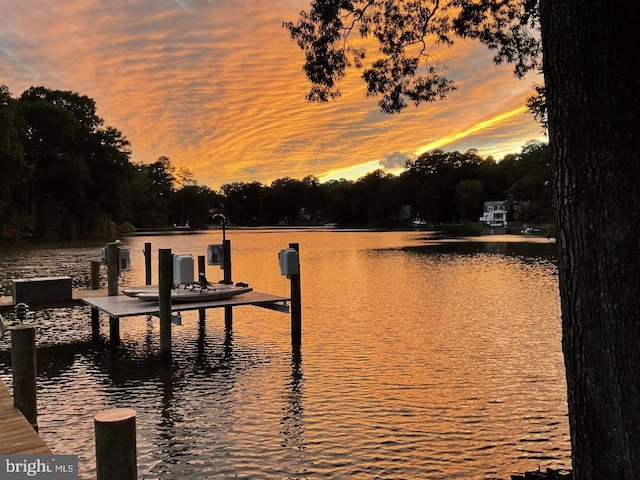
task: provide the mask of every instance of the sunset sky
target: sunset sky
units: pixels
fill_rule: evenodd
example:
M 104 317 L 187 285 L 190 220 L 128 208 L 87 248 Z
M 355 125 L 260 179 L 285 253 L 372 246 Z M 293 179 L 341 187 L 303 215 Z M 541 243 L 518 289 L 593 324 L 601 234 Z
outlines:
M 515 79 L 509 66 L 493 66 L 491 53 L 479 44 L 459 42 L 451 49 L 434 52 L 459 87 L 445 101 L 409 109 L 391 117 L 380 113 L 376 100 L 364 98 L 364 84 L 354 70 L 341 85 L 342 99 L 326 105 L 309 104 L 304 98 L 310 87 L 302 73 L 303 55 L 282 26 L 283 21 L 296 20 L 301 9 L 308 9 L 309 0 L 63 0 L 0 0 L 0 84 L 6 84 L 15 98 L 32 85 L 76 92 L 94 99 L 105 124 L 120 129 L 132 144 L 132 162 L 150 162 L 167 155 L 175 166 L 189 168 L 198 183 L 217 190 L 224 183 L 258 181 L 267 185 L 277 178 L 314 175 L 324 181 L 333 178 L 355 179 L 379 167 L 396 173 L 408 159 L 434 148 L 463 151 L 473 148 L 499 159 L 506 153 L 518 153 L 528 139 L 546 140 L 540 127 L 524 109 L 525 98 L 532 94 L 532 84 L 541 80 L 533 75 L 522 80 Z

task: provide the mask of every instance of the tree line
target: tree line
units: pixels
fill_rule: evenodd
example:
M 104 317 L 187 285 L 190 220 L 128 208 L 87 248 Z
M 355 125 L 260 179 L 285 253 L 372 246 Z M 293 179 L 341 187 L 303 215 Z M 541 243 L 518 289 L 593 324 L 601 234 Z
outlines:
M 109 126 L 96 114 L 96 102 L 89 97 L 71 92 L 32 87 L 14 99 L 6 86 L 0 86 L 0 235 L 6 240 L 32 235 L 41 238 L 71 238 L 106 235 L 139 229 L 165 228 L 177 225 L 201 228 L 212 224 L 212 212 L 223 212 L 230 223 L 238 225 L 257 225 L 335 223 L 348 226 L 401 227 L 409 225 L 411 218 L 419 217 L 430 223 L 478 221 L 484 200 L 502 200 L 511 195 L 521 203 L 523 221 L 541 223 L 552 222 L 551 187 L 551 169 L 547 143 L 528 142 L 519 153 L 507 155 L 499 162 L 492 158 L 482 158 L 475 149 L 464 152 L 430 151 L 407 163 L 402 173 L 394 175 L 377 170 L 355 181 L 341 179 L 322 183 L 314 176 L 298 179 L 282 177 L 267 185 L 257 182 L 236 182 L 223 185 L 218 192 L 198 184 L 188 169 L 174 167 L 168 157 L 162 156 L 150 163 L 132 163 L 130 144 L 121 131 Z

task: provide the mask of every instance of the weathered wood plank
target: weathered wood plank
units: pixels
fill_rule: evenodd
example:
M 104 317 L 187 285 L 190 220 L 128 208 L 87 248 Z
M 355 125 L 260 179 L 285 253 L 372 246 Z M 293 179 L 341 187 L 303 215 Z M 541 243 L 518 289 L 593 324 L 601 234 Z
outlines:
M 0 379 L 0 454 L 52 454 L 51 450 L 44 442 L 31 426 L 19 410 L 13 406 L 13 400 L 9 391 L 3 381 Z

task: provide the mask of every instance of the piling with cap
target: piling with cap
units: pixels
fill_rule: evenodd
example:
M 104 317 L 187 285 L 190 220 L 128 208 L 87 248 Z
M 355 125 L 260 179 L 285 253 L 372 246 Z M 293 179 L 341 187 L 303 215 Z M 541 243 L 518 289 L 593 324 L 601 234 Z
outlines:
M 96 468 L 97 480 L 137 480 L 136 437 L 136 411 L 129 408 L 116 408 L 100 411 L 94 417 L 96 460 Z

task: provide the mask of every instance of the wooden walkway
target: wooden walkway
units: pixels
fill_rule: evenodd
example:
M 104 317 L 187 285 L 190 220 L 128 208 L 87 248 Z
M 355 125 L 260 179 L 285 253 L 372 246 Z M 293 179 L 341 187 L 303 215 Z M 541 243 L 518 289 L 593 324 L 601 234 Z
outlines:
M 39 436 L 19 410 L 13 406 L 13 399 L 4 382 L 0 379 L 0 454 L 53 454 L 50 449 Z
M 72 299 L 70 300 L 30 303 L 29 304 L 30 309 L 33 310 L 57 307 L 57 306 L 78 305 L 84 305 L 81 299 L 86 298 L 106 296 L 108 291 L 105 289 L 98 289 L 94 290 L 86 289 L 84 290 L 72 290 Z M 14 307 L 14 300 L 12 295 L 2 295 L 0 298 L 0 314 L 5 314 L 13 311 Z

